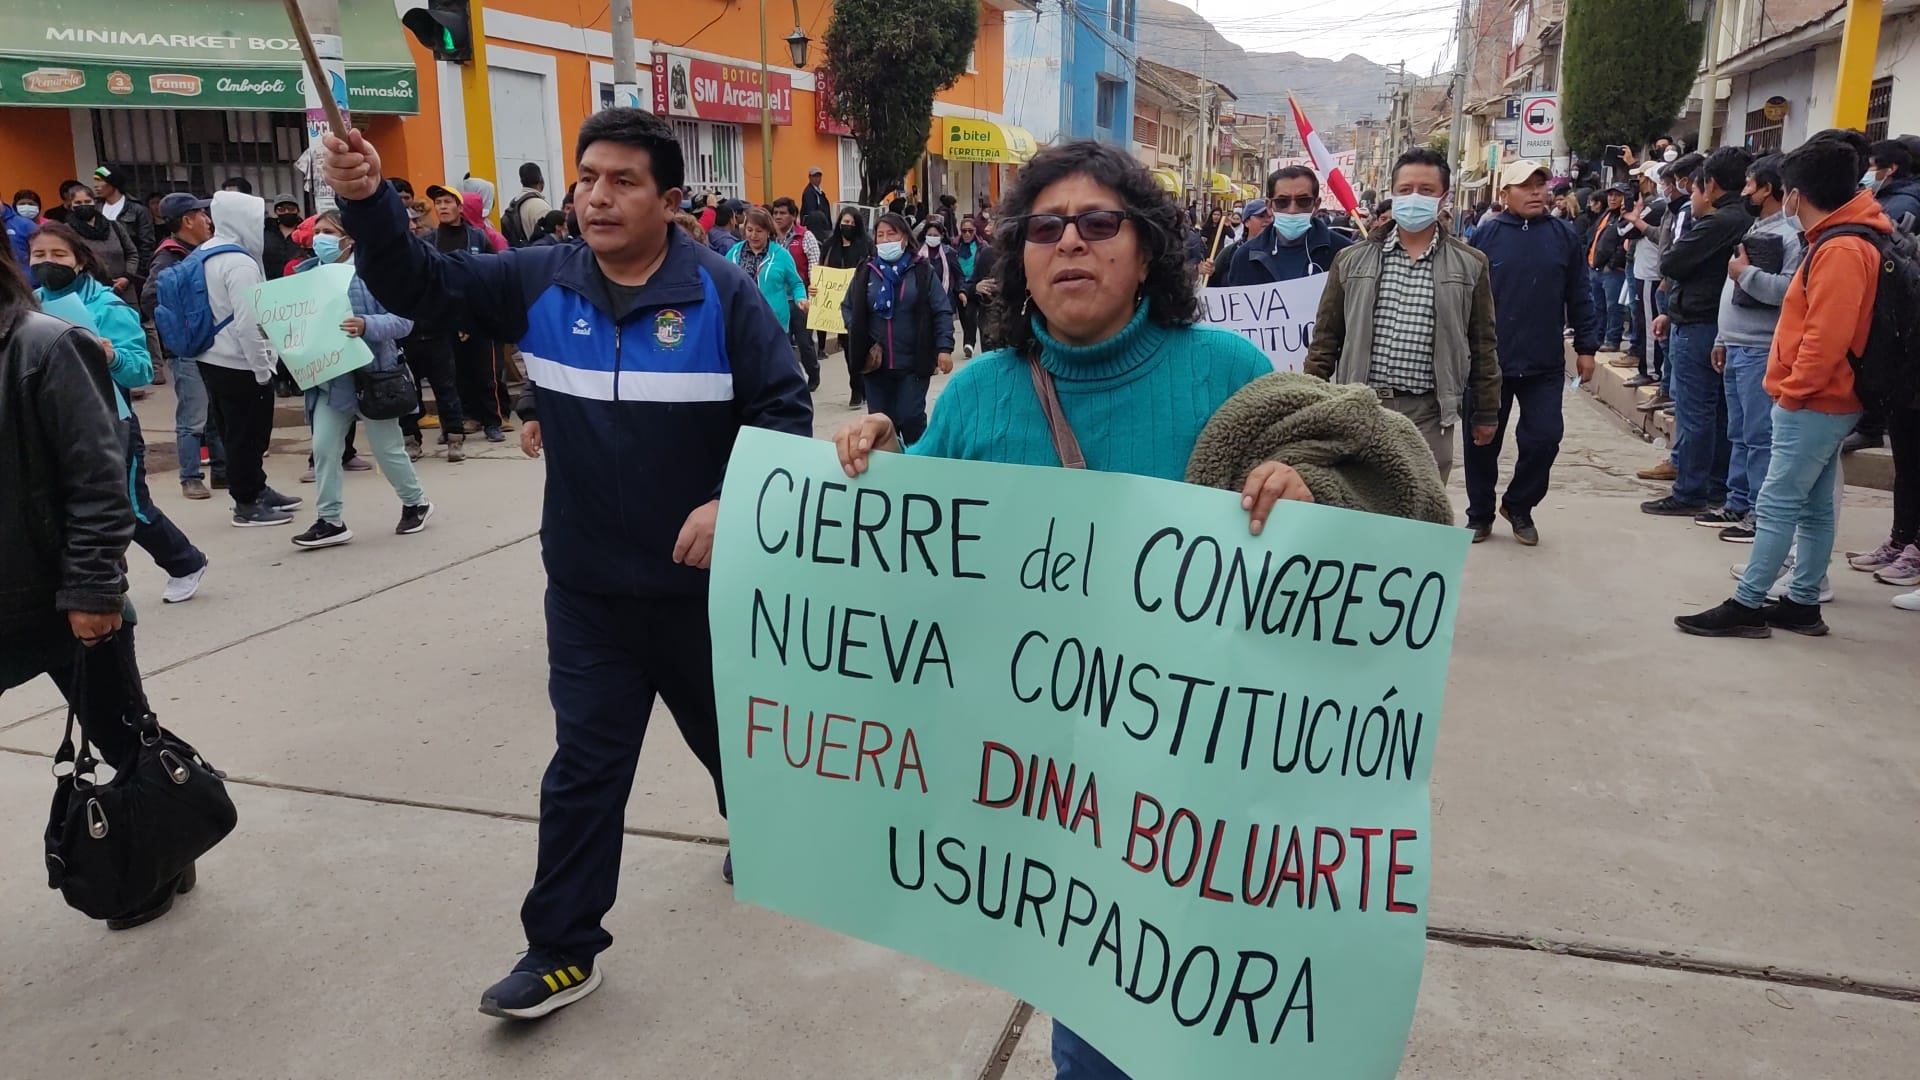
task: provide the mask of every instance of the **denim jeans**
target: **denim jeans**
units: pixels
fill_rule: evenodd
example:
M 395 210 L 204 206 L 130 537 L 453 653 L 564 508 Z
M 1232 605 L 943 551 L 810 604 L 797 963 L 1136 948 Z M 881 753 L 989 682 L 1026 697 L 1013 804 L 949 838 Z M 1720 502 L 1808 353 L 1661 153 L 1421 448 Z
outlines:
M 1714 323 L 1674 324 L 1670 330 L 1669 359 L 1673 370 L 1676 432 L 1674 462 L 1678 475 L 1670 495 L 1681 504 L 1703 507 L 1726 498 L 1728 462 L 1732 451 L 1727 432 L 1727 406 L 1722 377 L 1711 365 L 1711 350 L 1718 330 Z
M 1742 514 L 1750 513 L 1767 474 L 1771 455 L 1771 414 L 1773 403 L 1763 386 L 1769 350 L 1761 347 L 1727 346 L 1723 379 L 1731 447 L 1727 477 L 1726 510 Z
M 343 525 L 342 471 L 347 433 L 355 417 L 320 402 L 314 409 L 312 418 L 314 471 L 317 485 L 316 509 L 318 518 Z M 418 506 L 427 501 L 408 453 L 398 420 L 364 420 L 364 430 L 382 474 L 404 506 Z
M 1788 597 L 1799 604 L 1817 604 L 1821 578 L 1827 574 L 1837 527 L 1837 479 L 1840 466 L 1840 446 L 1859 418 L 1860 413 L 1828 414 L 1805 409 L 1789 410 L 1775 406 L 1772 410 L 1772 456 L 1768 472 L 1756 503 L 1756 538 L 1746 572 L 1735 590 L 1735 600 L 1751 608 L 1761 607 L 1799 533 Z
M 1657 363 L 1660 391 L 1671 399 L 1672 393 L 1672 351 L 1671 330 L 1667 338 L 1658 342 L 1654 359 Z M 1667 294 L 1661 283 L 1655 282 L 1653 293 L 1653 315 L 1656 317 L 1667 314 Z
M 176 441 L 179 477 L 182 481 L 202 478 L 201 451 L 203 443 L 209 451 L 209 465 L 215 476 L 225 476 L 224 448 L 215 425 L 209 422 L 210 397 L 195 361 L 173 358 L 170 362 L 175 384 L 176 406 Z
M 864 375 L 864 386 L 867 397 L 866 405 L 869 413 L 886 415 L 894 421 L 901 443 L 908 446 L 918 441 L 927 428 L 926 400 L 931 380 L 908 369 L 883 369 Z
M 1128 1076 L 1098 1051 L 1057 1020 L 1054 1022 L 1051 1053 L 1057 1080 L 1129 1080 Z
M 1624 270 L 1593 270 L 1590 281 L 1595 304 L 1596 320 L 1601 330 L 1601 341 L 1606 344 L 1617 344 L 1622 340 L 1624 308 L 1619 302 L 1626 275 Z

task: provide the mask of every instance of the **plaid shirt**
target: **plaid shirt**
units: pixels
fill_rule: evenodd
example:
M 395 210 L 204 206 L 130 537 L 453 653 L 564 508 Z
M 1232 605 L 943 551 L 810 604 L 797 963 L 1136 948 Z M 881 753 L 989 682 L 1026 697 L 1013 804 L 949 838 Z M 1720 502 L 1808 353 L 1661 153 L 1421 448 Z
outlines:
M 1436 389 L 1433 352 L 1435 325 L 1434 255 L 1441 242 L 1437 234 L 1419 259 L 1411 259 L 1400 242 L 1397 228 L 1384 241 L 1379 283 L 1373 315 L 1373 348 L 1368 379 L 1368 385 L 1408 393 L 1431 393 Z

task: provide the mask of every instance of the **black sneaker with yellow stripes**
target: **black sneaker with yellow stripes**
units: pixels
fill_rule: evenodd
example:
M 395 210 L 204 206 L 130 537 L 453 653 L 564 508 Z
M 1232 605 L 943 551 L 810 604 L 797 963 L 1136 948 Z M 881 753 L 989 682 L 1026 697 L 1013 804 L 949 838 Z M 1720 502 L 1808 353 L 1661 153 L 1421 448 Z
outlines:
M 576 962 L 537 950 L 530 950 L 509 975 L 485 991 L 478 1010 L 484 1014 L 509 1019 L 538 1019 L 579 1000 L 600 987 L 603 973 L 590 960 Z

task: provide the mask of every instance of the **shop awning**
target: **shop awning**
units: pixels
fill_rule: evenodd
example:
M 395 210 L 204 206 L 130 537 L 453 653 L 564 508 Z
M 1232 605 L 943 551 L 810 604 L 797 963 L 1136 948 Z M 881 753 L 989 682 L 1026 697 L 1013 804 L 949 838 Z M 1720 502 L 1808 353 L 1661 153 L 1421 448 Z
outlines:
M 1259 198 L 1259 189 L 1253 184 L 1236 182 L 1234 186 L 1237 197 L 1248 201 Z
M 8 0 L 0 5 L 0 105 L 68 107 L 303 110 L 304 70 L 281 0 L 146 0 L 140 3 L 113 3 L 108 0 Z M 355 112 L 412 114 L 418 111 L 417 77 L 407 38 L 391 0 L 339 0 L 351 106 Z
M 941 127 L 940 156 L 951 162 L 976 162 L 1010 164 L 1020 164 L 1030 160 L 1036 150 L 1036 142 L 1029 132 L 1017 126 L 999 124 L 984 120 L 954 117 L 939 117 L 936 121 Z
M 1215 172 L 1210 174 L 1209 183 L 1209 193 L 1215 195 L 1229 195 L 1233 193 L 1234 186 L 1231 180 L 1224 174 Z
M 1159 185 L 1169 193 L 1177 196 L 1182 193 L 1183 187 L 1181 179 L 1172 169 L 1152 169 L 1149 173 Z

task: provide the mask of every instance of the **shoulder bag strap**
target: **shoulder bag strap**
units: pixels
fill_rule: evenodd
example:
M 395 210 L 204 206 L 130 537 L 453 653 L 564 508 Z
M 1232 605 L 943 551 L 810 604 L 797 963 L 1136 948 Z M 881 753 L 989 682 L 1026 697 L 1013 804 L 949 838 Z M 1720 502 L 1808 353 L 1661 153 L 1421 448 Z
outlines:
M 1086 461 L 1060 403 L 1053 380 L 1036 355 L 1028 354 L 1028 365 L 1035 391 L 1047 420 L 1054 446 L 1063 466 L 1069 469 L 1086 469 Z

